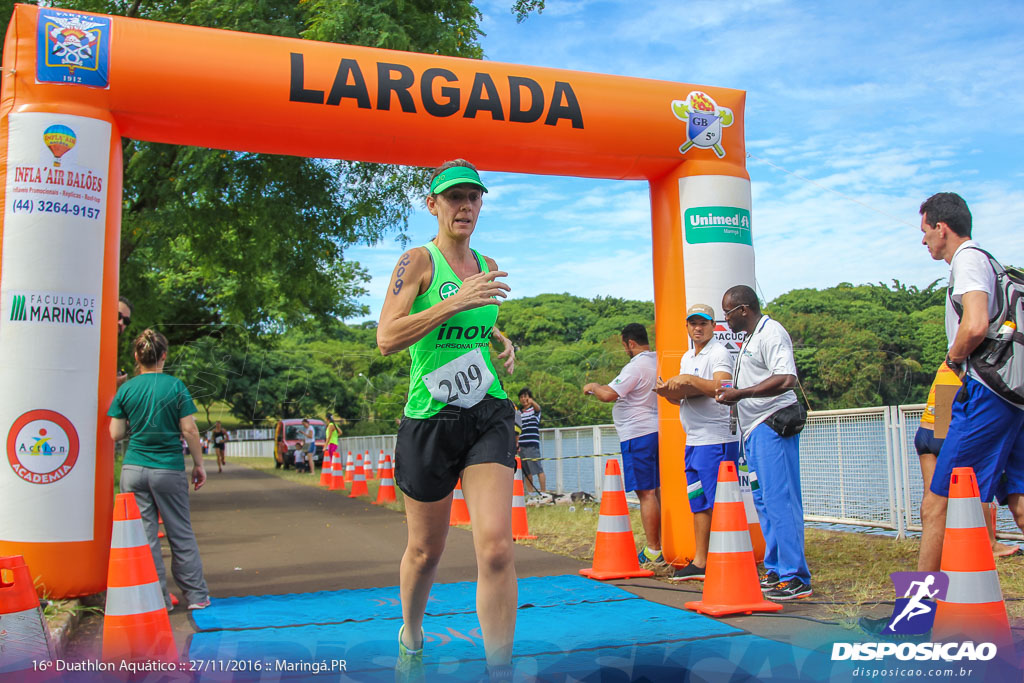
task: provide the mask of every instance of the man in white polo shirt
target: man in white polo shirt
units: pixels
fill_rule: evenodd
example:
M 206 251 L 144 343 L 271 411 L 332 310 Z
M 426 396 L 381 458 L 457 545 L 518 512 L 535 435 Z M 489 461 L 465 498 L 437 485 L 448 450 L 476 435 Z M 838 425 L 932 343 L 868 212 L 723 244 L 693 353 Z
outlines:
M 773 600 L 788 600 L 811 596 L 810 574 L 804 551 L 804 525 L 799 465 L 799 432 L 806 418 L 793 389 L 796 385 L 796 369 L 791 338 L 783 326 L 762 313 L 755 292 L 749 286 L 739 285 L 728 289 L 723 298 L 724 318 L 734 332 L 742 332 L 746 335 L 734 371 L 734 388 L 720 388 L 716 399 L 721 403 L 736 406 L 753 492 L 753 497 L 766 542 L 765 565 L 766 572 L 761 582 L 766 597 Z
M 693 560 L 687 565 L 675 571 L 671 581 L 704 580 L 719 464 L 727 460 L 736 462 L 738 458 L 738 437 L 730 425 L 730 409 L 714 399 L 721 382 L 732 380 L 733 360 L 726 347 L 714 338 L 714 309 L 704 304 L 695 304 L 687 309 L 687 329 L 692 345 L 680 361 L 680 375 L 657 383 L 657 393 L 680 407 L 680 420 L 686 435 L 684 457 L 689 505 L 693 514 L 695 549 Z
M 639 552 L 639 563 L 664 564 L 660 540 L 660 482 L 658 452 L 658 425 L 657 396 L 654 391 L 657 375 L 657 355 L 650 348 L 646 328 L 638 323 L 629 323 L 621 332 L 623 347 L 630 358 L 629 362 L 608 386 L 590 382 L 583 387 L 584 395 L 593 395 L 603 402 L 614 402 L 613 419 L 619 438 L 622 457 L 625 489 L 635 491 L 640 501 L 641 518 L 647 540 L 645 548 Z

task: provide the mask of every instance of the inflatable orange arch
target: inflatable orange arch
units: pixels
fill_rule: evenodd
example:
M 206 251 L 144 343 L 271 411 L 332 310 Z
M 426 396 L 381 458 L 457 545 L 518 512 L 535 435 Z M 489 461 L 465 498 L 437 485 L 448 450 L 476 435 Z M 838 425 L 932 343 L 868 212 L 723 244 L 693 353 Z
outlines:
M 112 452 L 105 414 L 115 390 L 119 242 L 122 181 L 121 138 L 254 152 L 431 166 L 459 156 L 485 170 L 651 181 L 657 348 L 662 377 L 675 375 L 687 343 L 684 314 L 688 300 L 719 307 L 723 291 L 734 284 L 753 284 L 753 252 L 750 239 L 750 186 L 744 163 L 744 92 L 728 89 L 306 41 L 17 4 L 6 35 L 0 113 L 4 213 L 0 249 L 0 372 L 0 426 L 6 439 L 6 464 L 0 464 L 0 554 L 22 554 L 48 596 L 67 597 L 104 590 L 112 515 Z M 682 458 L 684 439 L 675 406 L 661 402 L 661 432 L 664 550 L 669 560 L 690 557 L 694 548 Z

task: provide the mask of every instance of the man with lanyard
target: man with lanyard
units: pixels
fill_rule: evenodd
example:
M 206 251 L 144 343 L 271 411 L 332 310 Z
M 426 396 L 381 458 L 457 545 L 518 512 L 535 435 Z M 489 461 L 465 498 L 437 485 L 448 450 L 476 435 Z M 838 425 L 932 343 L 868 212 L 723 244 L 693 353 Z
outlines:
M 621 341 L 630 361 L 608 386 L 590 382 L 583 387 L 584 395 L 594 395 L 603 402 L 614 402 L 613 419 L 619 439 L 622 458 L 625 490 L 636 492 L 640 501 L 641 517 L 647 541 L 645 548 L 639 552 L 638 560 L 642 564 L 665 564 L 660 541 L 660 494 L 657 396 L 654 391 L 657 378 L 657 355 L 650 348 L 646 328 L 638 323 L 630 323 L 621 330 Z
M 1017 508 L 1024 490 L 1024 439 L 1021 434 L 1024 423 L 1024 407 L 1011 404 L 993 392 L 971 368 L 968 358 L 986 336 L 990 322 L 998 313 L 995 294 L 996 276 L 988 258 L 971 238 L 972 218 L 966 202 L 955 193 L 937 193 L 920 206 L 922 241 L 933 259 L 950 263 L 949 292 L 946 303 L 945 324 L 949 347 L 945 363 L 964 381 L 953 404 L 950 428 L 938 454 L 930 488 L 925 491 L 921 509 L 922 533 L 918 571 L 939 571 L 942 552 L 951 473 L 955 467 L 972 467 L 976 475 L 981 501 L 991 501 L 1000 477 L 1005 471 L 1011 509 Z M 962 315 L 957 315 L 954 302 L 962 306 Z M 991 527 L 991 517 L 986 515 L 986 523 Z
M 765 561 L 766 572 L 761 582 L 766 597 L 773 600 L 789 600 L 811 596 L 810 574 L 804 552 L 804 525 L 799 466 L 799 434 L 794 432 L 803 425 L 795 416 L 799 411 L 798 400 L 793 388 L 796 384 L 796 369 L 791 338 L 783 326 L 762 313 L 754 289 L 739 284 L 726 291 L 722 302 L 725 320 L 733 331 L 746 334 L 736 362 L 733 388 L 723 387 L 718 390 L 716 398 L 720 403 L 735 405 L 747 460 L 754 500 L 766 542 Z
M 693 344 L 680 361 L 680 374 L 664 382 L 658 380 L 657 393 L 680 406 L 680 420 L 686 435 L 684 458 L 689 504 L 693 514 L 695 549 L 693 560 L 687 565 L 675 571 L 670 581 L 704 580 L 709 546 L 712 515 L 720 463 L 727 460 L 735 463 L 738 459 L 738 437 L 730 425 L 730 408 L 715 401 L 715 395 L 722 383 L 732 379 L 733 361 L 727 348 L 714 337 L 714 309 L 706 304 L 695 304 L 687 310 L 687 330 Z

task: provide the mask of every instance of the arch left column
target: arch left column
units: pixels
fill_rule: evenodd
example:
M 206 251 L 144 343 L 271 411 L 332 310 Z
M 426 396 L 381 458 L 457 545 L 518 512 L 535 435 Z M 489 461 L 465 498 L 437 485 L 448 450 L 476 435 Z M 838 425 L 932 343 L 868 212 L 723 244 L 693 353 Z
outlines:
M 122 183 L 122 144 L 117 122 L 103 105 L 106 93 L 98 88 L 82 99 L 80 85 L 39 84 L 36 77 L 35 13 L 18 10 L 6 37 L 0 128 L 0 191 L 3 202 L 3 224 L 0 230 L 0 387 L 0 435 L 4 440 L 4 461 L 0 466 L 0 555 L 23 554 L 41 593 L 57 598 L 89 594 L 105 590 L 113 501 L 113 445 L 106 428 L 106 412 L 115 391 L 119 254 Z M 63 101 L 62 94 L 72 90 L 78 101 Z M 81 102 L 91 98 L 99 107 Z

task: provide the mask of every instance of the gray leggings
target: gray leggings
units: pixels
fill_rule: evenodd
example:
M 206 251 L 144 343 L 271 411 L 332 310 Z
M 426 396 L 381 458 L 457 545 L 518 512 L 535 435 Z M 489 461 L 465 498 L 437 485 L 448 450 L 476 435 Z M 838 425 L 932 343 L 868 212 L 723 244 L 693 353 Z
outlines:
M 123 493 L 134 493 L 152 553 L 156 569 L 164 595 L 165 603 L 170 608 L 170 596 L 167 588 L 166 575 L 158 533 L 158 513 L 162 516 L 167 539 L 171 550 L 171 572 L 185 599 L 186 604 L 198 603 L 210 595 L 204 577 L 198 546 L 191 524 L 189 509 L 188 477 L 184 471 L 160 469 L 125 464 L 121 470 L 120 488 Z

